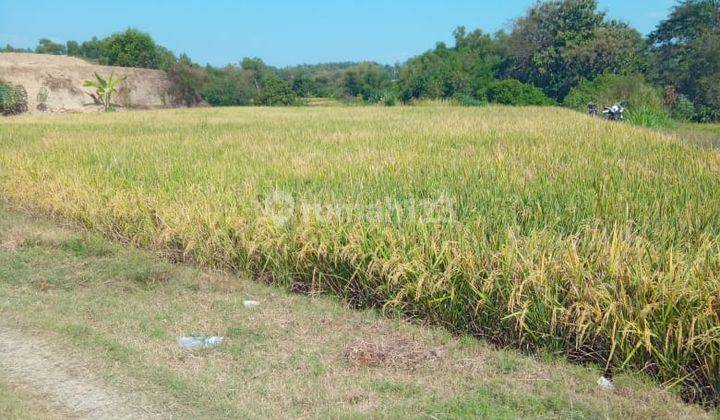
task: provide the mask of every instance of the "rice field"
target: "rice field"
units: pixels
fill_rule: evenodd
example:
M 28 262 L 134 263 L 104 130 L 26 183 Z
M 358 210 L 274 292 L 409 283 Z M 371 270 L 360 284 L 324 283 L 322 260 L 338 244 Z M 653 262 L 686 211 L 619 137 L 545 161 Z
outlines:
M 0 123 L 0 195 L 11 206 L 52 214 L 124 242 L 207 267 L 251 272 L 260 279 L 306 293 L 333 292 L 357 307 L 371 306 L 486 338 L 494 343 L 565 353 L 571 360 L 599 363 L 610 371 L 639 370 L 681 390 L 687 399 L 715 403 L 720 395 L 720 156 L 714 151 L 690 146 L 669 134 L 587 118 L 571 111 L 552 108 L 526 108 L 429 106 L 417 107 L 218 108 L 10 118 Z

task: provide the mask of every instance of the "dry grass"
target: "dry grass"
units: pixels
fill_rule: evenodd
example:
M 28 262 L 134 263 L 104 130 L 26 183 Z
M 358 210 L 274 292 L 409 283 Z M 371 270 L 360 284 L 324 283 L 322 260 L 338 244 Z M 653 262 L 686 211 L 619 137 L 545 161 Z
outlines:
M 4 381 L 0 371 L 0 418 L 7 420 L 21 420 L 42 419 L 49 420 L 67 418 L 54 407 L 50 407 L 36 395 L 21 386 Z
M 358 367 L 381 367 L 413 370 L 425 362 L 438 358 L 442 353 L 442 348 L 428 349 L 418 342 L 406 337 L 384 337 L 379 334 L 372 337 L 357 340 L 347 347 L 343 353 L 343 357 L 350 365 Z
M 544 361 L 509 350 L 498 351 L 470 337 L 454 337 L 441 329 L 412 325 L 371 312 L 350 310 L 333 299 L 293 295 L 221 272 L 201 272 L 191 267 L 171 265 L 140 252 L 123 249 L 90 235 L 66 231 L 60 234 L 51 226 L 0 210 L 0 233 L 19 228 L 39 236 L 54 235 L 52 243 L 35 242 L 16 251 L 0 251 L 0 317 L 28 335 L 41 335 L 55 354 L 72 354 L 108 382 L 130 394 L 141 392 L 152 404 L 180 418 L 257 417 L 333 417 L 406 418 L 410 417 L 561 418 L 709 418 L 699 407 L 683 405 L 677 396 L 631 375 L 617 375 L 615 392 L 603 392 L 595 383 L 601 370 L 569 365 L 551 357 Z M 227 337 L 222 346 L 208 351 L 188 352 L 178 348 L 174 337 L 190 334 L 217 334 Z M 171 280 L 160 285 L 142 280 L 161 271 Z M 244 299 L 260 300 L 260 307 L 249 309 L 242 305 Z M 42 291 L 32 279 L 44 277 L 49 287 Z
M 714 152 L 689 147 L 671 138 L 648 130 L 590 119 L 569 111 L 554 109 L 471 108 L 430 106 L 393 108 L 204 109 L 106 115 L 14 118 L 0 127 L 0 190 L 7 201 L 65 218 L 117 239 L 207 267 L 253 272 L 297 291 L 335 293 L 356 306 L 374 306 L 527 349 L 541 348 L 600 363 L 615 371 L 643 371 L 668 384 L 683 385 L 688 399 L 712 402 L 720 396 L 720 195 L 720 157 Z M 306 219 L 297 208 L 282 225 L 264 211 L 265 200 L 278 190 L 288 193 L 296 203 L 368 206 L 386 200 L 415 203 L 444 197 L 454 200 L 454 223 L 427 223 L 414 219 Z

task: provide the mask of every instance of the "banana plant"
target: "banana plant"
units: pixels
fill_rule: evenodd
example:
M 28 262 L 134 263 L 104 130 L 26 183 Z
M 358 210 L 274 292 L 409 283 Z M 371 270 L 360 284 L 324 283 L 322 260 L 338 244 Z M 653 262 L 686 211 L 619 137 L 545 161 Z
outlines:
M 95 88 L 95 95 L 91 95 L 96 101 L 103 105 L 104 109 L 106 112 L 112 109 L 111 99 L 113 94 L 118 92 L 119 85 L 126 80 L 126 77 L 116 77 L 112 71 L 110 75 L 106 80 L 96 72 L 95 73 L 96 80 L 90 80 L 83 83 L 83 87 L 90 87 Z

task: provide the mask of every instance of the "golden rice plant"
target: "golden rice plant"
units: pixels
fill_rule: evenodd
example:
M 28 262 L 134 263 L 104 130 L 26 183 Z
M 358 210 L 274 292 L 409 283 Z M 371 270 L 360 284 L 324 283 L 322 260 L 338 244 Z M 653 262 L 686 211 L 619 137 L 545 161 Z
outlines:
M 680 385 L 689 399 L 717 402 L 720 397 L 720 161 L 718 153 L 690 147 L 672 137 L 644 129 L 591 119 L 567 110 L 544 108 L 475 108 L 430 106 L 416 107 L 241 108 L 150 111 L 103 115 L 29 116 L 12 118 L 0 124 L 0 192 L 6 202 L 71 220 L 120 240 L 205 266 L 247 271 L 295 290 L 334 292 L 356 306 L 376 306 L 489 338 L 492 342 L 563 352 L 575 360 L 600 362 L 610 370 L 642 370 L 670 385 Z M 410 208 L 441 200 L 452 203 L 450 217 L 438 221 L 420 218 Z

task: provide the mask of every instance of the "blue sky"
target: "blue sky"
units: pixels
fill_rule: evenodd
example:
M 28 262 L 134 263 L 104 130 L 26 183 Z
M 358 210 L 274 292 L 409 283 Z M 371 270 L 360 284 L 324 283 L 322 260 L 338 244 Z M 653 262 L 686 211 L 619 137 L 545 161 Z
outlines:
M 0 0 L 0 45 L 8 43 L 17 47 L 35 47 L 39 38 L 46 37 L 63 42 L 70 39 L 81 41 L 96 35 L 102 37 L 131 26 L 150 33 L 156 41 L 177 53 L 186 52 L 197 62 L 218 65 L 237 62 L 244 56 L 258 56 L 271 65 L 282 66 L 306 63 L 354 60 L 371 60 L 387 63 L 401 62 L 434 46 L 437 41 L 451 41 L 452 30 L 459 25 L 493 32 L 507 27 L 512 19 L 523 13 L 535 0 L 447 0 L 443 1 L 409 0 L 367 0 L 305 1 L 159 0 L 91 1 L 87 0 Z M 600 8 L 608 11 L 611 17 L 629 22 L 643 33 L 649 32 L 668 12 L 676 0 L 600 0 Z

